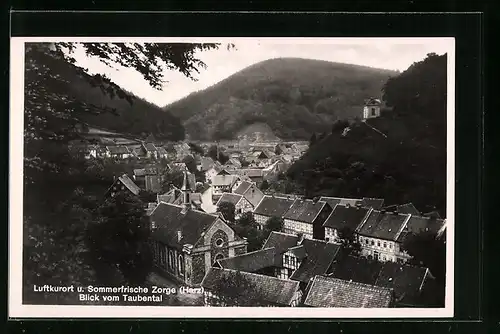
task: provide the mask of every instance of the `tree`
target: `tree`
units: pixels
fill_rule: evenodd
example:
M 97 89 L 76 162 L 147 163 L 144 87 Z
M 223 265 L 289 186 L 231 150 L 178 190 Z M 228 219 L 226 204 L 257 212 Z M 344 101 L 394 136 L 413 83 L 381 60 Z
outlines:
M 252 212 L 244 212 L 240 217 L 237 222 L 237 224 L 241 226 L 246 227 L 256 228 L 256 222 L 253 216 Z
M 149 246 L 149 237 L 150 233 L 149 220 L 145 212 L 143 204 L 137 197 L 128 192 L 119 192 L 115 196 L 107 198 L 99 210 L 98 222 L 88 228 L 88 245 L 91 252 L 91 256 L 96 268 L 101 268 L 105 265 L 117 270 L 122 276 L 124 281 L 132 285 L 142 285 L 152 270 L 152 256 Z M 101 281 L 108 280 L 109 270 L 96 272 Z M 111 281 L 107 284 L 119 283 Z
M 310 138 L 309 142 L 309 146 L 313 146 L 317 141 L 316 133 L 313 133 Z
M 196 162 L 193 156 L 187 155 L 189 156 L 184 157 L 182 161 L 186 166 L 189 171 L 189 172 L 194 174 L 198 171 Z
M 217 145 L 211 145 L 208 150 L 207 155 L 207 156 L 211 157 L 214 161 L 218 161 L 222 164 L 225 164 L 229 159 L 229 157 L 223 152 L 221 152 Z
M 265 230 L 269 232 L 269 233 L 273 231 L 280 232 L 282 231 L 284 222 L 282 218 L 278 217 L 272 217 L 268 219 L 265 225 Z
M 203 148 L 195 143 L 190 142 L 188 145 L 189 145 L 192 153 L 194 154 L 198 154 L 202 156 L 205 154 Z
M 270 186 L 268 181 L 267 180 L 263 180 L 263 181 L 260 186 L 260 189 L 263 190 L 263 191 L 268 189 L 269 187 Z
M 211 290 L 212 294 L 216 297 L 209 301 L 212 305 L 227 306 L 265 306 L 266 304 L 263 297 L 265 295 L 262 290 L 261 287 L 238 271 L 234 272 L 224 272 L 220 279 L 216 281 L 215 285 Z
M 222 202 L 218 205 L 217 212 L 221 212 L 225 219 L 230 222 L 235 222 L 235 206 L 233 203 L 227 202 Z

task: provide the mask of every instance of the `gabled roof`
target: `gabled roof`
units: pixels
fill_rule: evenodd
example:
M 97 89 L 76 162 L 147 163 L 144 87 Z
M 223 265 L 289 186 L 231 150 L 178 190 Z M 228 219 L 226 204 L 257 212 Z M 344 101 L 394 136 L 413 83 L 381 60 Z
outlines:
M 366 99 L 364 103 L 366 104 L 364 105 L 379 105 L 381 104 L 381 100 L 380 99 L 372 98 L 368 98 L 370 99 Z
M 124 174 L 117 179 L 130 191 L 135 195 L 137 195 L 139 194 L 141 190 L 133 181 L 127 174 Z
M 222 175 L 218 174 L 220 175 L 215 175 L 212 180 L 212 185 L 217 186 L 232 186 L 237 181 L 238 177 L 239 176 L 233 175 Z
M 133 171 L 134 175 L 137 176 L 153 175 L 157 175 L 158 173 L 158 169 L 153 167 L 145 167 L 147 168 L 135 169 Z
M 247 168 L 245 169 L 241 169 L 239 172 L 242 174 L 247 176 L 251 178 L 259 177 L 263 177 L 264 175 L 265 174 L 263 169 L 257 168 Z
M 157 199 L 158 203 L 163 202 L 167 203 L 172 204 L 180 197 L 182 193 L 181 190 L 175 187 L 169 191 L 164 194 L 160 195 L 157 195 Z
M 399 236 L 397 240 L 398 242 L 403 243 L 410 234 L 418 234 L 426 232 L 433 234 L 437 236 L 439 232 L 443 227 L 444 220 L 432 217 L 415 216 L 411 216 L 406 225 Z
M 241 195 L 236 194 L 232 193 L 223 193 L 216 205 L 218 206 L 223 202 L 227 202 L 231 203 L 235 205 L 241 200 L 242 200 L 243 196 Z
M 307 256 L 302 262 L 299 268 L 291 275 L 290 279 L 307 283 L 310 279 L 316 275 L 322 275 L 326 274 L 330 266 L 339 253 L 342 246 L 320 240 L 312 239 L 304 239 L 301 244 L 303 246 Z
M 369 212 L 369 208 L 357 207 L 346 207 L 341 205 L 337 205 L 329 216 L 324 223 L 323 226 L 339 230 L 343 228 L 348 228 L 355 232 L 357 227 L 361 224 L 363 220 Z
M 367 208 L 372 208 L 377 210 L 381 208 L 382 207 L 384 203 L 384 199 L 372 198 L 368 198 L 364 197 L 361 202 L 361 206 Z
M 199 163 L 201 166 L 201 171 L 206 171 L 215 166 L 217 166 L 214 162 L 214 160 L 210 157 L 201 157 Z
M 254 210 L 254 214 L 264 215 L 270 217 L 283 217 L 293 203 L 293 200 L 281 197 L 267 196 L 266 194 Z
M 378 277 L 383 265 L 383 263 L 376 260 L 369 260 L 365 258 L 352 256 L 350 255 L 334 261 L 328 272 L 328 276 L 344 280 L 357 282 L 367 284 L 374 285 Z
M 240 184 L 234 191 L 235 194 L 244 195 L 246 191 L 250 189 L 253 184 L 252 183 L 247 181 L 244 181 L 240 183 Z
M 126 146 L 107 146 L 108 151 L 112 154 L 126 154 L 130 153 L 130 152 Z
M 296 199 L 287 211 L 283 218 L 297 221 L 309 223 L 313 223 L 314 220 L 325 206 L 326 202 L 317 201 L 317 202 L 307 199 Z
M 274 277 L 244 272 L 239 272 L 243 277 L 253 283 L 251 286 L 256 287 L 258 291 L 254 291 L 258 298 L 268 303 L 286 306 L 290 305 L 294 298 L 296 293 L 299 289 L 299 283 L 293 281 L 281 279 Z M 237 273 L 237 271 L 229 269 L 210 268 L 203 280 L 201 284 L 202 287 L 209 290 L 216 286 L 217 282 L 221 280 L 225 276 Z
M 397 213 L 383 212 L 372 210 L 368 217 L 363 224 L 358 227 L 358 234 L 370 237 L 381 239 L 396 241 L 400 234 L 410 215 Z
M 229 269 L 246 272 L 256 272 L 263 269 L 276 266 L 276 257 L 280 254 L 276 254 L 276 250 L 273 246 L 272 248 L 267 248 L 247 253 L 240 255 L 219 260 L 218 262 L 221 267 L 225 269 Z
M 394 205 L 388 206 L 384 208 L 387 211 L 396 211 L 400 213 L 410 214 L 420 216 L 421 214 L 415 207 L 412 203 L 405 203 L 407 204 L 398 205 Z
M 355 206 L 359 203 L 363 203 L 361 199 L 349 198 L 333 197 L 325 196 L 321 196 L 319 200 L 320 201 L 327 202 L 332 208 L 336 205 L 341 205 L 345 206 L 347 205 L 351 206 Z
M 333 278 L 329 278 L 320 276 L 316 276 L 308 288 L 304 302 L 304 306 L 317 307 L 356 308 L 385 308 L 390 306 L 392 300 L 393 292 L 391 289 L 373 286 L 360 283 L 351 282 Z
M 305 248 L 304 245 L 301 244 L 290 248 L 288 249 L 287 253 L 289 253 L 299 260 L 302 260 L 307 257 L 307 253 Z
M 295 235 L 281 232 L 272 231 L 261 249 L 271 248 L 275 248 L 277 253 L 281 254 L 285 252 L 290 248 L 296 246 L 299 239 L 299 237 Z
M 151 215 L 151 221 L 155 223 L 156 228 L 152 230 L 151 234 L 152 238 L 172 247 L 181 247 L 185 244 L 189 244 L 194 245 L 200 238 L 203 232 L 207 230 L 220 216 L 208 214 L 197 210 L 189 210 L 183 214 L 181 206 L 160 202 Z M 179 230 L 181 237 L 180 241 L 178 238 Z

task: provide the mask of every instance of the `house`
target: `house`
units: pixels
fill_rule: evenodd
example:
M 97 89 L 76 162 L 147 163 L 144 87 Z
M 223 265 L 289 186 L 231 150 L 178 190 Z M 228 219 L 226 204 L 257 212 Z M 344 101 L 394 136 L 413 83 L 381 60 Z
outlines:
M 174 148 L 176 152 L 176 159 L 180 161 L 181 160 L 191 155 L 191 150 L 190 146 L 186 143 L 182 143 L 174 146 Z
M 198 161 L 197 162 L 197 167 L 198 171 L 206 172 L 207 171 L 216 165 L 216 162 L 210 157 L 200 157 Z
M 331 213 L 323 224 L 325 237 L 325 240 L 330 242 L 341 243 L 345 238 L 349 238 L 348 234 L 354 233 L 357 228 L 363 221 L 369 212 L 370 209 L 362 207 L 360 205 L 353 207 L 349 205 L 349 206 L 336 205 Z
M 213 191 L 214 195 L 222 195 L 222 193 L 227 192 L 231 192 L 232 188 L 237 181 L 239 176 L 235 175 L 228 175 L 224 173 L 225 174 L 219 174 L 213 177 L 212 182 Z
M 113 158 L 122 159 L 126 159 L 132 156 L 131 152 L 130 152 L 126 146 L 108 146 L 106 147 L 109 153 L 109 157 Z
M 390 262 L 380 262 L 360 257 L 356 257 L 349 255 L 338 260 L 331 266 L 330 271 L 326 276 L 343 280 L 394 289 L 395 307 L 428 307 L 433 298 L 429 298 L 429 294 L 433 294 L 435 280 L 428 268 Z
M 244 196 L 245 198 L 252 206 L 254 208 L 257 206 L 264 196 L 264 193 L 257 187 L 255 183 L 250 182 L 246 181 L 241 181 L 236 187 L 236 184 L 234 189 L 233 187 L 233 193 Z
M 429 233 L 437 238 L 441 238 L 444 234 L 446 227 L 446 220 L 434 217 L 419 216 L 415 216 L 411 215 L 411 216 L 407 223 L 404 227 L 402 231 L 399 235 L 397 239 L 398 243 L 402 244 L 412 235 L 418 235 L 424 233 Z
M 365 100 L 363 109 L 362 118 L 364 120 L 371 118 L 375 118 L 380 116 L 381 112 L 381 103 L 380 99 L 370 98 L 366 100 Z
M 216 164 L 215 164 L 207 170 L 205 172 L 205 177 L 207 181 L 211 183 L 214 177 L 224 170 L 223 169 L 221 165 L 220 167 L 220 163 Z
M 109 196 L 113 197 L 115 196 L 117 192 L 128 190 L 129 191 L 133 194 L 137 196 L 140 192 L 141 190 L 133 181 L 127 174 L 123 174 L 123 175 L 115 179 L 114 183 L 112 185 L 107 191 L 105 195 L 106 196 L 110 195 Z
M 265 172 L 263 169 L 259 168 L 247 168 L 243 169 L 239 169 L 238 174 L 248 177 L 251 181 L 255 183 L 260 184 L 264 181 Z
M 372 198 L 363 197 L 362 199 L 356 198 L 351 198 L 333 197 L 323 196 L 318 200 L 327 202 L 332 208 L 336 205 L 348 206 L 360 206 L 366 208 L 380 209 L 384 203 L 384 199 Z
M 238 159 L 234 158 L 230 158 L 224 165 L 224 167 L 232 169 L 238 169 L 242 167 L 242 164 Z
M 379 211 L 371 209 L 369 213 L 361 224 L 356 228 L 357 239 L 361 247 L 361 255 L 380 261 L 406 261 L 407 255 L 403 255 L 400 249 L 400 245 L 398 239 L 406 226 L 411 216 L 410 214 L 402 214 L 395 211 L 393 212 Z
M 387 308 L 392 306 L 393 302 L 393 289 L 375 286 L 333 278 L 316 275 L 310 283 L 306 290 L 303 305 L 307 307 L 315 307 L 352 308 Z
M 226 305 L 220 301 L 220 296 L 217 295 L 217 288 L 221 281 L 228 278 L 232 275 L 238 274 L 248 283 L 241 286 L 241 295 L 249 295 L 255 298 L 255 302 L 260 306 L 275 307 L 291 307 L 298 306 L 302 297 L 302 292 L 300 291 L 298 282 L 291 281 L 269 276 L 245 272 L 240 272 L 230 269 L 211 268 L 203 280 L 201 284 L 204 290 L 205 301 L 205 305 L 210 306 L 235 306 L 233 305 Z
M 208 214 L 198 210 L 192 210 L 189 201 L 189 194 L 183 188 L 183 205 L 177 205 L 160 202 L 150 215 L 151 231 L 151 243 L 155 267 L 160 274 L 189 286 L 199 286 L 206 275 L 216 260 L 246 253 L 247 243 L 246 239 L 239 237 L 230 226 L 228 226 L 221 215 Z
M 303 234 L 306 239 L 324 239 L 325 235 L 324 236 L 325 231 L 323 225 L 325 221 L 331 213 L 333 209 L 325 202 L 309 200 L 310 199 L 296 199 L 283 216 L 284 219 L 283 232 L 298 235 Z
M 275 247 L 269 247 L 232 257 L 219 260 L 214 264 L 214 267 L 225 269 L 229 269 L 244 272 L 261 274 L 271 276 L 276 276 L 276 268 L 280 266 L 280 255 Z
M 154 159 L 158 159 L 158 151 L 156 147 L 153 143 L 149 142 L 150 143 L 144 143 L 144 141 L 141 145 L 142 152 L 145 157 L 147 158 Z
M 262 227 L 266 224 L 269 219 L 273 217 L 279 218 L 283 218 L 285 214 L 294 202 L 294 200 L 285 197 L 271 196 L 265 195 L 255 208 L 253 212 L 254 218 L 257 223 Z
M 240 195 L 232 193 L 223 193 L 221 197 L 219 199 L 216 205 L 218 207 L 224 202 L 232 203 L 235 207 L 235 218 L 239 218 L 242 214 L 248 212 L 252 212 L 253 208 L 253 205 L 242 195 Z

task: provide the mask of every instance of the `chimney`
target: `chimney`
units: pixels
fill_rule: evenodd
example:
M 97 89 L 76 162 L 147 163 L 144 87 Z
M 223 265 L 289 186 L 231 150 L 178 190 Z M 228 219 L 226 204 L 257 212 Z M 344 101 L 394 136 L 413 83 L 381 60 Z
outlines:
M 182 231 L 178 230 L 177 233 L 177 241 L 180 242 L 182 238 Z

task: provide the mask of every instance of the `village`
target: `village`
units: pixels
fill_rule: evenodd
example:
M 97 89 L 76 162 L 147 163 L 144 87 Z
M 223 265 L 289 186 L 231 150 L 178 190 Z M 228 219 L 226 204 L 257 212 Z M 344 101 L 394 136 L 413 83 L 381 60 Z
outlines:
M 107 160 L 134 165 L 133 173 L 116 175 L 106 194 L 110 197 L 123 190 L 137 196 L 144 191 L 154 194 L 157 200 L 149 202 L 145 208 L 150 220 L 151 238 L 155 269 L 150 278 L 156 284 L 168 287 L 203 287 L 203 299 L 196 302 L 206 306 L 234 306 L 235 302 L 222 297 L 221 283 L 235 278 L 246 283 L 237 294 L 254 298 L 259 306 L 384 308 L 391 307 L 430 307 L 427 296 L 434 293 L 435 278 L 429 268 L 408 263 L 414 256 L 402 247 L 406 239 L 421 233 L 427 233 L 444 242 L 446 223 L 436 212 L 421 212 L 411 203 L 386 203 L 384 198 L 346 198 L 325 196 L 310 198 L 294 193 L 277 193 L 268 186 L 278 180 L 308 149 L 308 142 L 262 141 L 245 138 L 214 142 L 189 142 L 165 143 L 151 135 L 143 140 L 101 137 L 94 132 L 94 144 L 77 146 L 87 159 Z M 243 220 L 262 233 L 267 233 L 260 247 L 249 247 L 249 240 L 235 230 Z M 380 113 L 378 100 L 369 100 L 363 111 L 362 118 L 377 117 Z M 165 177 L 174 173 L 182 176 L 182 184 L 172 182 L 165 190 Z

